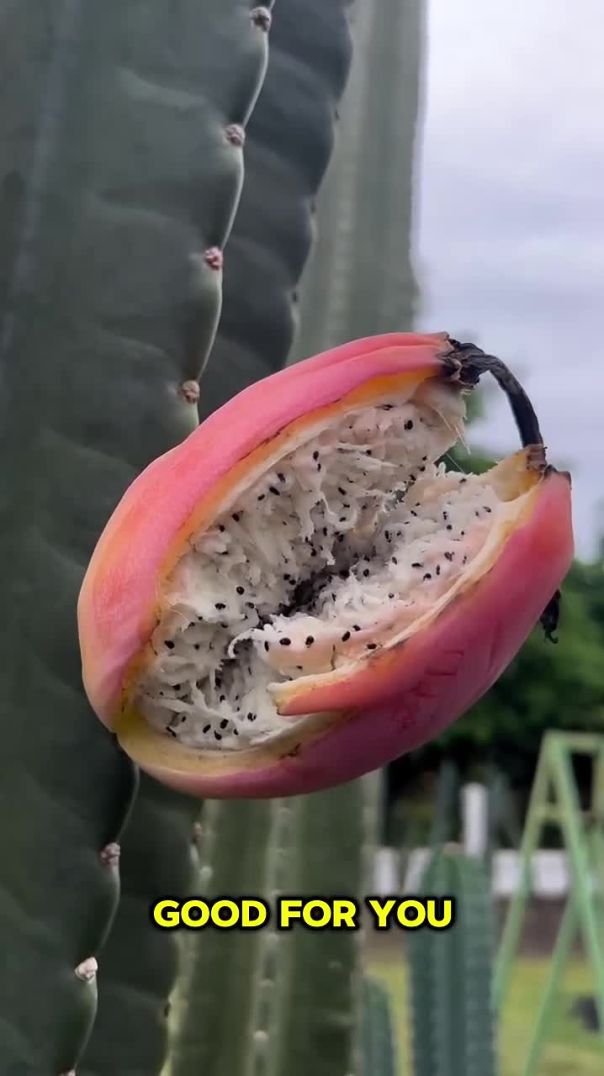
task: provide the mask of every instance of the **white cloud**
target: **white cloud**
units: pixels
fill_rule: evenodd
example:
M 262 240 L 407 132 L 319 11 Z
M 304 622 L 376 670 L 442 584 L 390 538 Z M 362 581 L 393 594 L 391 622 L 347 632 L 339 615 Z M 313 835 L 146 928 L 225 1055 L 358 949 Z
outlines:
M 574 476 L 576 526 L 579 551 L 586 556 L 594 551 L 596 512 L 604 464 L 601 412 L 604 404 L 604 352 L 600 314 L 604 289 L 604 141 L 601 136 L 604 69 L 601 59 L 604 10 L 601 0 L 583 0 L 577 5 L 559 0 L 488 0 L 480 6 L 474 0 L 432 0 L 430 7 L 426 106 L 416 223 L 418 265 L 424 288 L 424 327 L 473 330 L 481 345 L 510 362 L 521 373 L 538 409 L 553 460 L 570 466 Z M 489 402 L 489 421 L 475 428 L 483 443 L 501 450 L 511 446 L 514 431 L 503 402 Z

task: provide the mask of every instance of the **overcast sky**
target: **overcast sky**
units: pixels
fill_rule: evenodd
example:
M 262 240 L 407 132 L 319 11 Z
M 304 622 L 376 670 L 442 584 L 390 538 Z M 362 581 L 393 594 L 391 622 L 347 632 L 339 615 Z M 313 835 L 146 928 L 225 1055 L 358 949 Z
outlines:
M 416 223 L 416 260 L 424 295 L 421 327 L 466 334 L 510 364 L 521 376 L 538 410 L 551 461 L 573 471 L 577 552 L 586 558 L 594 554 L 597 529 L 604 529 L 604 511 L 597 508 L 604 495 L 604 64 L 604 0 L 429 0 L 428 45 L 424 128 L 420 153 Z M 512 421 L 504 403 L 493 396 L 488 400 L 488 420 L 476 426 L 473 439 L 495 450 L 509 450 L 515 443 Z

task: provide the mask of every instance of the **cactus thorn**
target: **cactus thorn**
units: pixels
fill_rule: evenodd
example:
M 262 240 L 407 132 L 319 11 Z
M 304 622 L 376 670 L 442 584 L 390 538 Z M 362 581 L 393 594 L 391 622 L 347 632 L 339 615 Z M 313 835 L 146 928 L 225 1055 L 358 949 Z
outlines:
M 245 132 L 243 126 L 233 123 L 235 124 L 229 124 L 225 129 L 225 136 L 228 142 L 233 145 L 241 148 L 245 142 Z
M 96 977 L 98 969 L 98 964 L 95 957 L 89 957 L 80 963 L 75 969 L 76 976 L 83 981 L 88 983 L 93 981 Z
M 258 6 L 251 10 L 251 18 L 253 23 L 261 29 L 268 32 L 271 26 L 272 20 L 271 12 L 265 6 Z
M 102 864 L 106 866 L 114 866 L 119 862 L 120 856 L 120 845 L 116 842 L 111 842 L 104 847 L 100 852 L 99 856 Z
M 223 254 L 221 249 L 215 246 L 209 248 L 204 252 L 203 257 L 204 262 L 212 269 L 217 270 L 221 269 L 223 265 Z
M 183 382 L 180 386 L 180 392 L 184 398 L 189 403 L 197 403 L 200 395 L 200 390 L 198 382 L 195 380 L 190 379 Z

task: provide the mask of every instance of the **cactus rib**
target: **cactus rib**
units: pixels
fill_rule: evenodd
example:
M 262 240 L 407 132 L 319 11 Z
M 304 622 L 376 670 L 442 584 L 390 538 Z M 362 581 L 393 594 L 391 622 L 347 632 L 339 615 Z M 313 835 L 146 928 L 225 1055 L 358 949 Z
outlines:
M 241 151 L 226 137 L 229 126 L 245 122 L 259 87 L 266 58 L 266 25 L 243 0 L 182 0 L 176 9 L 157 0 L 106 0 L 101 4 L 60 0 L 47 4 L 8 4 L 0 12 L 0 39 L 13 45 L 15 84 L 5 77 L 0 126 L 7 175 L 0 204 L 0 365 L 3 381 L 0 422 L 3 465 L 0 500 L 4 662 L 0 707 L 3 743 L 0 779 L 0 803 L 6 823 L 2 830 L 3 887 L 0 897 L 0 1070 L 27 1076 L 51 1076 L 74 1069 L 89 1032 L 96 1005 L 95 962 L 117 900 L 117 866 L 104 849 L 115 844 L 133 792 L 133 769 L 89 710 L 81 688 L 74 608 L 83 570 L 103 524 L 135 472 L 190 431 L 196 422 L 196 377 L 214 335 L 220 304 L 220 262 L 241 186 Z

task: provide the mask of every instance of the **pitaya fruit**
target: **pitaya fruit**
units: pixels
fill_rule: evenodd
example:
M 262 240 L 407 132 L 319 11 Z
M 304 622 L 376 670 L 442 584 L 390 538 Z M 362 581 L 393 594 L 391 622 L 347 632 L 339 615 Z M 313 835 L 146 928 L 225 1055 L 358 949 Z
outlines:
M 555 595 L 573 557 L 569 476 L 547 465 L 538 424 L 527 396 L 502 364 L 474 347 L 438 334 L 390 334 L 356 341 L 290 367 L 246 389 L 210 417 L 181 444 L 151 464 L 129 488 L 100 538 L 83 583 L 78 611 L 84 682 L 92 707 L 143 769 L 173 787 L 204 797 L 280 796 L 307 792 L 352 779 L 431 739 L 476 701 L 503 671 L 547 607 L 548 628 L 555 619 Z M 480 476 L 447 470 L 439 460 L 463 434 L 465 396 L 485 370 L 491 370 L 508 393 L 525 448 Z

